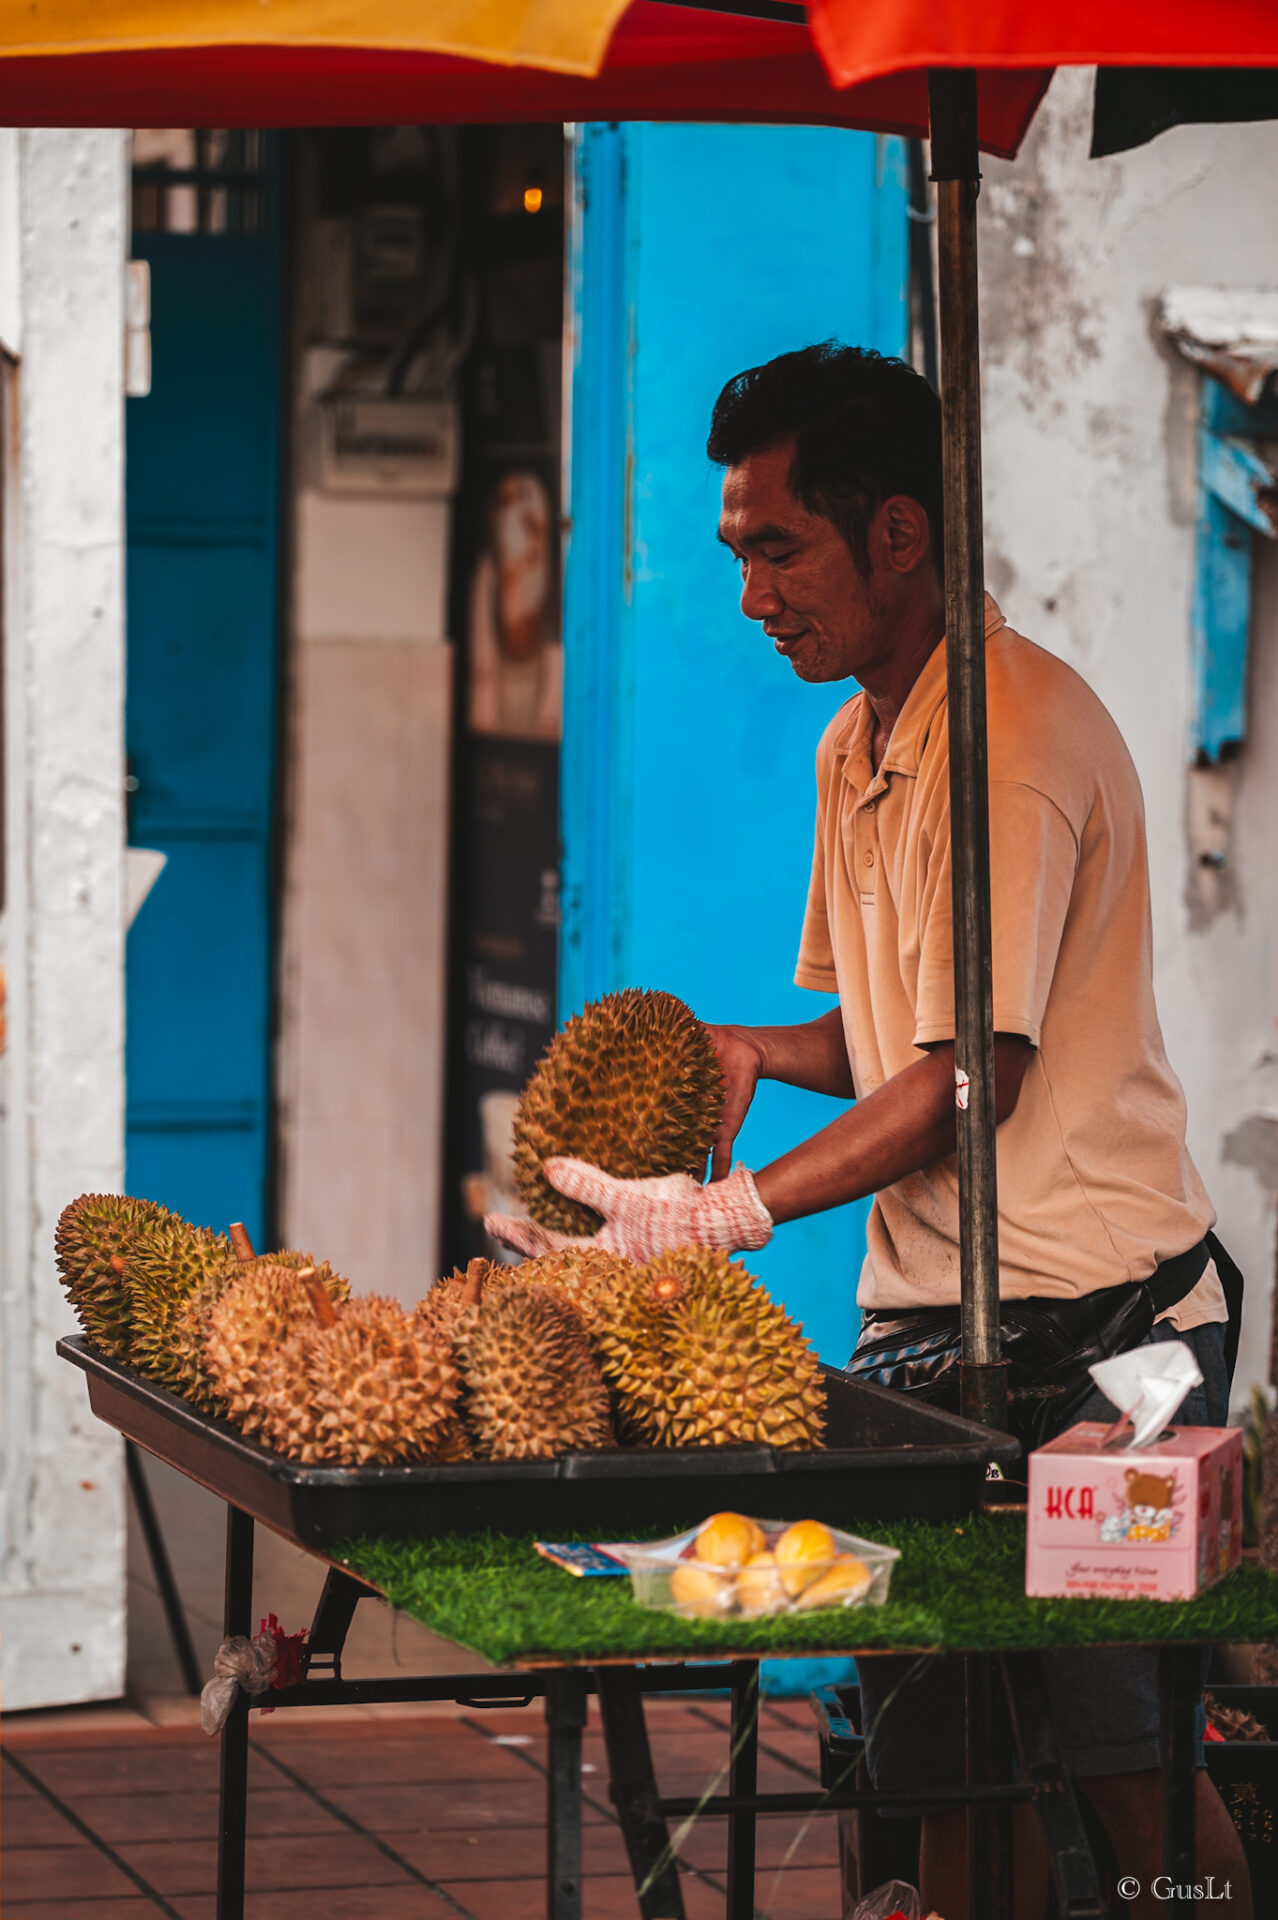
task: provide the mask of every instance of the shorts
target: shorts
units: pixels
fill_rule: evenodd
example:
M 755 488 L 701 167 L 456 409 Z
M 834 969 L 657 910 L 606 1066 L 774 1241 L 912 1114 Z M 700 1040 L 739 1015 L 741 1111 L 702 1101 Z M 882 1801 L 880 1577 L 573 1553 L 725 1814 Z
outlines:
M 963 1668 L 961 1658 L 939 1655 L 866 1657 L 857 1662 L 869 1770 L 874 1787 L 885 1792 L 962 1786 L 966 1772 Z M 1141 1648 L 1096 1648 L 1045 1653 L 1045 1680 L 1067 1769 L 1073 1776 L 1087 1777 L 1157 1769 L 1161 1759 L 1158 1656 Z M 1179 1338 L 1192 1347 L 1204 1380 L 1187 1397 L 1176 1417 L 1177 1425 L 1224 1426 L 1228 1412 L 1228 1378 L 1224 1355 L 1224 1326 L 1211 1323 L 1178 1334 L 1166 1321 L 1156 1324 L 1142 1345 Z M 1076 1414 L 1076 1420 L 1112 1420 L 1117 1412 L 1097 1388 Z M 1198 1760 L 1202 1766 L 1203 1715 L 1199 1707 Z

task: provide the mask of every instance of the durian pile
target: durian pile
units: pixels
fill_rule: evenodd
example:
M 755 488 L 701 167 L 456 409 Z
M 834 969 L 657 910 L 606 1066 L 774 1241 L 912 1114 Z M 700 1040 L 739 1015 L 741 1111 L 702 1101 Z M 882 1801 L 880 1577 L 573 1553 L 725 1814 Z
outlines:
M 541 1458 L 616 1445 L 678 1447 L 765 1442 L 784 1449 L 820 1446 L 825 1407 L 815 1357 L 800 1330 L 742 1265 L 720 1250 L 684 1247 L 643 1266 L 597 1248 L 570 1248 L 510 1267 L 481 1260 L 435 1284 L 413 1312 L 381 1296 L 351 1297 L 349 1282 L 309 1255 L 290 1251 L 256 1257 L 238 1228 L 237 1245 L 150 1202 L 87 1194 L 64 1210 L 56 1235 L 56 1263 L 91 1343 L 285 1456 L 307 1463 L 353 1465 Z
M 814 1357 L 801 1332 L 748 1272 L 725 1253 L 688 1246 L 642 1266 L 594 1247 L 571 1248 L 511 1267 L 481 1261 L 435 1285 L 413 1313 L 378 1295 L 352 1298 L 348 1281 L 308 1254 L 286 1251 L 255 1257 L 241 1226 L 226 1235 L 195 1227 L 155 1202 L 87 1194 L 64 1210 L 56 1235 L 57 1267 L 92 1344 L 292 1459 L 340 1464 L 525 1459 L 617 1445 L 681 1447 L 758 1442 L 806 1449 L 821 1444 L 824 1402 Z M 599 1223 L 593 1213 L 558 1194 L 545 1179 L 542 1162 L 557 1153 L 582 1157 L 620 1177 L 702 1172 L 723 1110 L 723 1081 L 715 1046 L 689 1007 L 669 993 L 627 990 L 590 1005 L 552 1041 L 521 1097 L 513 1146 L 519 1189 L 534 1218 L 546 1225 L 589 1235 Z

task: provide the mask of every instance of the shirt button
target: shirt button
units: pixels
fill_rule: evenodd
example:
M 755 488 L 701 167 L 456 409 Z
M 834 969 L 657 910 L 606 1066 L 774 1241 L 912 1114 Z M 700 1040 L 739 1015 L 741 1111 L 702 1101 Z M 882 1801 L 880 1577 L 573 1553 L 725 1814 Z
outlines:
M 876 802 L 869 801 L 864 804 L 862 811 L 868 814 L 873 813 L 876 807 Z
M 874 856 L 872 852 L 867 851 L 863 857 L 864 863 L 868 868 L 874 864 Z

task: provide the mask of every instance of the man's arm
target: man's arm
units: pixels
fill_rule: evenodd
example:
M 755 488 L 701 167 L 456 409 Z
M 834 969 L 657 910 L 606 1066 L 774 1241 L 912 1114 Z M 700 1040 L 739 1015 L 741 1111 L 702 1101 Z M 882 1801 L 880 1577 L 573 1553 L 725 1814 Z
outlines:
M 945 1042 L 902 1071 L 822 1131 L 754 1177 L 744 1166 L 704 1187 L 686 1173 L 625 1180 L 572 1158 L 551 1158 L 544 1163 L 548 1179 L 560 1192 L 602 1213 L 605 1222 L 591 1242 L 574 1241 L 526 1219 L 486 1215 L 487 1231 L 532 1257 L 562 1245 L 593 1244 L 645 1261 L 665 1248 L 693 1243 L 747 1251 L 765 1245 L 776 1224 L 830 1208 L 883 1188 L 951 1154 L 955 1146 L 953 1042 Z M 995 1035 L 996 1115 L 1001 1122 L 1013 1111 L 1033 1048 L 1029 1041 L 1015 1034 Z M 823 1075 L 816 1083 L 826 1091 L 842 1091 Z
M 954 1044 L 946 1041 L 897 1074 L 817 1134 L 762 1170 L 754 1179 L 759 1196 L 776 1225 L 870 1195 L 952 1154 L 956 1146 Z M 1001 1123 L 1013 1112 L 1034 1048 L 1020 1034 L 995 1035 L 996 1122 Z
M 713 1149 L 711 1179 L 718 1180 L 730 1172 L 732 1147 L 750 1106 L 759 1080 L 767 1079 L 849 1100 L 855 1097 L 841 1014 L 836 1007 L 809 1024 L 781 1027 L 711 1026 L 707 1029 L 719 1055 L 725 1082 L 725 1106 Z

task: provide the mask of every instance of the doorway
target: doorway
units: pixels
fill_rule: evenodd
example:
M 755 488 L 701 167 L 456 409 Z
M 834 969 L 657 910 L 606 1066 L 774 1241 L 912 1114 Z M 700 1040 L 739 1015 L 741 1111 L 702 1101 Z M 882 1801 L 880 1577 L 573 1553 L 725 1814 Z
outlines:
M 127 1190 L 219 1228 L 241 1218 L 257 1246 L 266 1244 L 269 1212 L 272 935 L 272 835 L 276 755 L 282 246 L 279 138 L 261 131 L 171 129 L 134 136 L 133 256 L 150 263 L 153 381 L 149 395 L 127 402 L 128 756 L 130 846 L 164 855 L 164 865 L 129 934 L 126 968 Z

